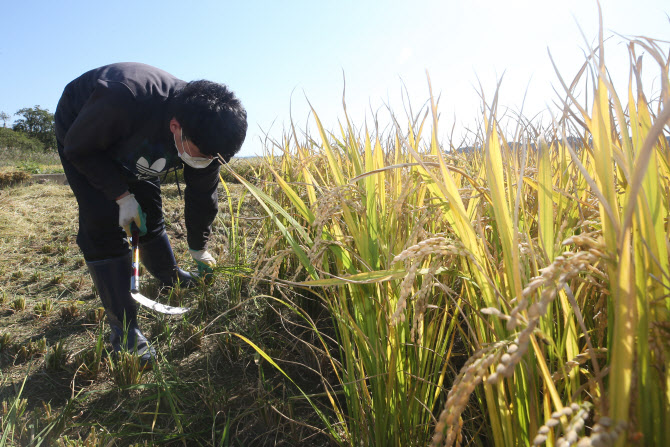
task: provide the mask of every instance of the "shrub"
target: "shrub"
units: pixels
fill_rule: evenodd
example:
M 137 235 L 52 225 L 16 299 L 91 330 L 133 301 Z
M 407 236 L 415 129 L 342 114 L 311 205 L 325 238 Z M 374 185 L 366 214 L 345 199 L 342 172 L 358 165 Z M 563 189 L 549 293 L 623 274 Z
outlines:
M 38 140 L 30 137 L 22 132 L 18 132 L 8 128 L 0 128 L 0 150 L 17 149 L 24 151 L 32 151 L 30 152 L 42 151 L 45 149 L 44 144 Z

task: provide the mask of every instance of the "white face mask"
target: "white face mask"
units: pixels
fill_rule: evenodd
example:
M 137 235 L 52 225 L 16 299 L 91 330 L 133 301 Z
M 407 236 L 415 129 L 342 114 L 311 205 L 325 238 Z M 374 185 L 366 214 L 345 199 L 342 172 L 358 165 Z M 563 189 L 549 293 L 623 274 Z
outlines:
M 201 169 L 206 167 L 215 159 L 211 158 L 212 159 L 201 157 L 193 157 L 187 153 L 184 147 L 184 141 L 188 146 L 188 142 L 183 137 L 183 129 L 180 129 L 180 137 L 182 144 L 182 152 L 179 152 L 179 148 L 177 147 L 176 138 L 174 134 L 173 135 L 174 142 L 176 147 L 178 151 L 178 155 L 181 160 L 188 165 L 196 169 Z

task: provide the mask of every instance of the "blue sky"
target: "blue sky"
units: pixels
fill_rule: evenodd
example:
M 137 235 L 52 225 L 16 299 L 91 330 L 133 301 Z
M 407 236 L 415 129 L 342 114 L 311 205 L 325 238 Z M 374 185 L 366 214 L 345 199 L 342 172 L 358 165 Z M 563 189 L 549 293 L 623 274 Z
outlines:
M 500 104 L 519 111 L 525 94 L 524 115 L 535 115 L 557 98 L 551 87 L 558 85 L 547 54 L 548 47 L 565 78 L 571 78 L 582 63 L 587 45 L 580 33 L 580 26 L 589 42 L 596 40 L 598 24 L 596 0 L 544 1 L 540 0 L 402 1 L 198 1 L 144 0 L 105 2 L 70 0 L 52 1 L 0 0 L 0 110 L 12 114 L 22 107 L 41 106 L 54 111 L 64 85 L 88 69 L 117 61 L 135 61 L 155 65 L 185 80 L 207 79 L 227 84 L 241 98 L 249 114 L 249 134 L 240 155 L 262 154 L 265 134 L 277 140 L 292 119 L 301 130 L 309 126 L 309 100 L 327 129 L 335 130 L 343 115 L 341 102 L 345 77 L 347 110 L 357 127 L 370 122 L 371 111 L 377 111 L 382 122 L 388 115 L 386 105 L 404 119 L 401 89 L 405 86 L 413 109 L 420 108 L 429 97 L 426 70 L 430 75 L 434 93 L 440 94 L 441 128 L 445 132 L 455 125 L 456 139 L 474 124 L 480 109 L 479 84 L 489 100 L 503 72 Z M 606 63 L 616 80 L 627 81 L 628 60 L 624 36 L 642 35 L 670 41 L 670 6 L 666 0 L 602 0 L 605 36 L 613 36 L 607 44 Z M 648 86 L 658 85 L 658 72 L 652 72 Z

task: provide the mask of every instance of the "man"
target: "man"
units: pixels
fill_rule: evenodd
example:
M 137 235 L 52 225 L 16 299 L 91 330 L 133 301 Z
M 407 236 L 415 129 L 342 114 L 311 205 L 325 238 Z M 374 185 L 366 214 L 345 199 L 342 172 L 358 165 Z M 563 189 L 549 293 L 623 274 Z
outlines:
M 130 236 L 131 222 L 140 229 L 140 258 L 145 268 L 165 286 L 192 286 L 197 279 L 178 267 L 164 226 L 159 176 L 175 169 L 184 169 L 185 191 L 185 220 L 189 250 L 201 273 L 210 272 L 215 263 L 206 246 L 217 210 L 217 190 L 221 160 L 228 162 L 240 149 L 247 131 L 246 111 L 232 92 L 224 85 L 202 80 L 187 83 L 157 68 L 137 63 L 116 63 L 86 72 L 66 86 L 55 113 L 55 122 L 58 150 L 65 173 L 79 205 L 79 228 L 77 240 L 105 309 L 112 331 L 110 340 L 115 352 L 125 349 L 136 350 L 144 366 L 150 365 L 156 354 L 138 326 L 136 306 L 130 295 L 131 255 L 125 235 Z

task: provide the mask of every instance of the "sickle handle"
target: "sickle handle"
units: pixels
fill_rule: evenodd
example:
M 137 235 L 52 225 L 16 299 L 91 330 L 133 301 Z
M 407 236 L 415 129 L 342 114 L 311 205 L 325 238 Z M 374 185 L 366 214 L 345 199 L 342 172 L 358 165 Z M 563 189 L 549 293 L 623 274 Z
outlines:
M 131 240 L 132 246 L 132 269 L 131 284 L 130 288 L 132 293 L 139 293 L 139 249 L 138 244 L 139 234 L 139 230 L 133 228 Z

